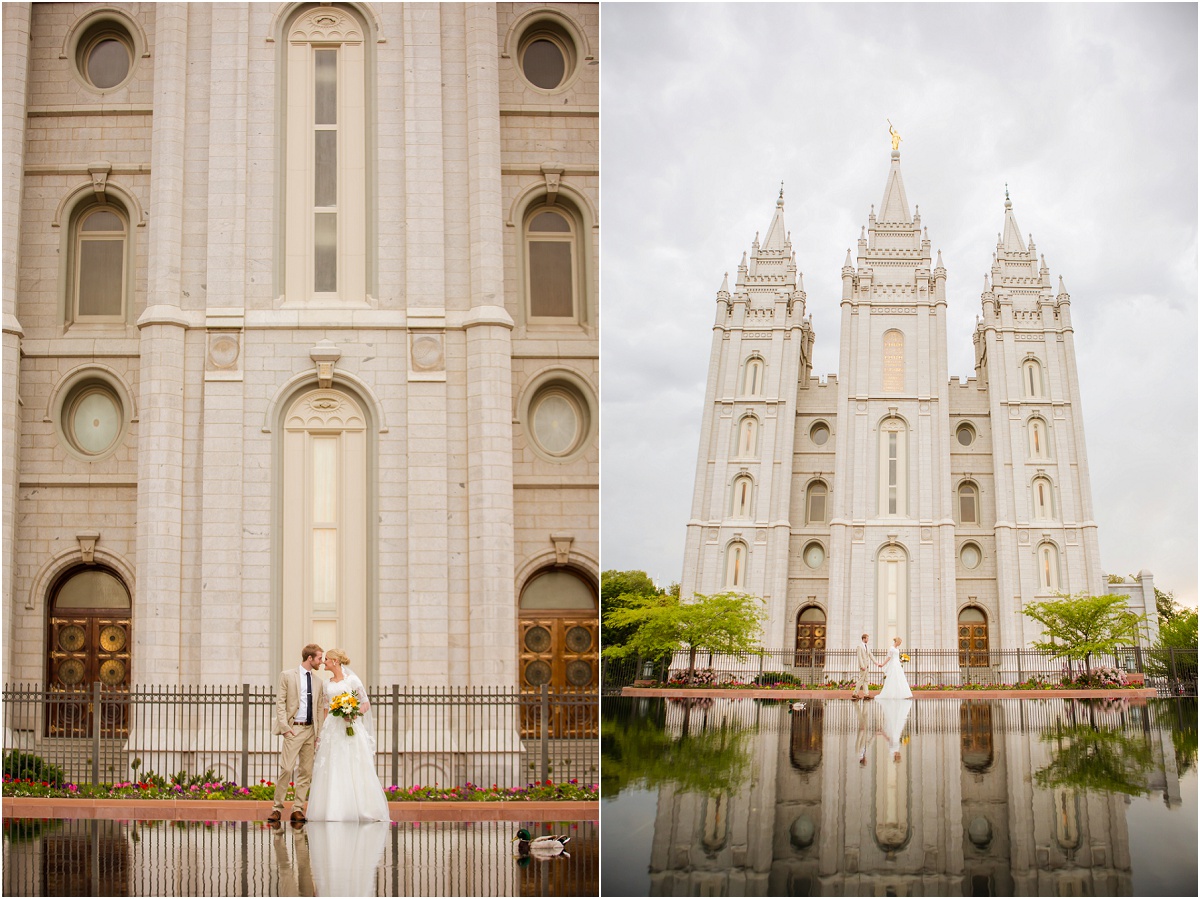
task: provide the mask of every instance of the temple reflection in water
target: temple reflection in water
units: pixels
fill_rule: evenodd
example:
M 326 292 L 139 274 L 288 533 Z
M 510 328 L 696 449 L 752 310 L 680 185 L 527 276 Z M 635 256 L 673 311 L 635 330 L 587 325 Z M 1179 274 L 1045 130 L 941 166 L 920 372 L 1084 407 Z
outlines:
M 796 704 L 706 698 L 698 708 L 668 701 L 665 726 L 674 738 L 715 730 L 743 734 L 750 775 L 727 789 L 684 791 L 668 781 L 660 782 L 650 867 L 650 895 L 1130 895 L 1133 883 L 1125 809 L 1134 794 L 1160 793 L 1169 807 L 1180 805 L 1179 777 L 1169 726 L 1155 724 L 1147 705 L 1018 700 L 808 701 Z

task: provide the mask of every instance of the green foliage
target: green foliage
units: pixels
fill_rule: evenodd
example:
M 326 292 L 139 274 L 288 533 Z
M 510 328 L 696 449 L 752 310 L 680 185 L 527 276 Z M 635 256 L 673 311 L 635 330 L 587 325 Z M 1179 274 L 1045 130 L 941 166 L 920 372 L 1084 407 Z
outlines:
M 1182 775 L 1196 766 L 1198 750 L 1198 735 L 1197 700 L 1192 698 L 1165 700 L 1167 715 L 1172 727 L 1172 741 L 1174 748 L 1178 773 Z
M 1195 610 L 1181 610 L 1179 615 L 1160 621 L 1159 639 L 1153 650 L 1147 654 L 1144 665 L 1146 673 L 1154 676 L 1184 679 L 1189 676 L 1195 678 L 1197 663 L 1198 615 Z
M 658 588 L 644 571 L 637 570 L 627 571 L 610 570 L 602 572 L 600 605 L 601 617 L 604 623 L 603 642 L 607 645 L 624 645 L 633 633 L 634 627 L 608 624 L 610 613 L 629 608 L 642 599 L 664 595 L 665 591 Z
M 685 602 L 669 595 L 638 597 L 625 607 L 611 611 L 605 619 L 606 626 L 630 629 L 630 635 L 623 644 L 605 646 L 604 653 L 608 658 L 619 658 L 634 655 L 645 659 L 658 658 L 687 646 L 690 652 L 688 672 L 694 671 L 696 652 L 727 653 L 742 657 L 758 650 L 764 601 L 757 597 L 739 593 L 722 593 L 709 596 L 698 594 Z
M 601 796 L 607 799 L 618 795 L 622 789 L 639 787 L 652 788 L 669 783 L 676 792 L 692 792 L 715 796 L 738 791 L 749 778 L 750 762 L 747 738 L 752 729 L 723 722 L 721 726 L 707 729 L 702 726 L 700 715 L 693 713 L 691 705 L 684 705 L 683 733 L 676 738 L 665 730 L 665 701 L 659 700 L 652 703 L 619 703 L 611 713 L 607 708 L 601 724 Z
M 67 779 L 63 769 L 46 761 L 39 756 L 11 750 L 4 756 L 3 765 L 3 774 L 7 777 L 17 779 L 48 783 L 53 786 L 59 786 Z
M 1146 776 L 1153 763 L 1153 754 L 1148 741 L 1143 735 L 1132 736 L 1121 730 L 1096 726 L 1091 723 L 1078 723 L 1042 733 L 1041 740 L 1057 744 L 1050 764 L 1034 774 L 1037 785 L 1044 787 L 1067 787 L 1087 792 L 1118 793 L 1134 796 L 1151 793 Z
M 1145 616 L 1139 616 L 1128 608 L 1125 597 L 1111 594 L 1095 596 L 1080 593 L 1061 596 L 1057 600 L 1026 603 L 1023 614 L 1043 624 L 1044 639 L 1031 641 L 1032 647 L 1045 651 L 1055 658 L 1065 658 L 1072 662 L 1084 660 L 1090 669 L 1090 656 L 1095 653 L 1111 653 L 1122 647 L 1136 644 L 1142 635 L 1145 624 Z
M 1175 600 L 1172 592 L 1163 591 L 1155 587 L 1155 599 L 1157 612 L 1161 625 L 1174 620 L 1179 617 L 1190 613 L 1194 617 L 1196 613 L 1179 605 Z

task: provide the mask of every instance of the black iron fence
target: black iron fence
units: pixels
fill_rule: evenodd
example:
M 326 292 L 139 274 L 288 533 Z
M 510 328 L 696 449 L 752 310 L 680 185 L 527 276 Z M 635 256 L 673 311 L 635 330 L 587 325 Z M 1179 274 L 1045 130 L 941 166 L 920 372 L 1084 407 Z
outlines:
M 911 685 L 997 685 L 1021 683 L 1034 679 L 1057 686 L 1075 679 L 1088 669 L 1082 661 L 1070 664 L 1043 651 L 1026 649 L 960 652 L 913 649 L 905 652 L 904 670 Z M 815 686 L 832 682 L 853 681 L 858 672 L 856 651 L 806 651 L 762 649 L 744 656 L 703 652 L 696 653 L 694 672 L 701 683 Z M 1196 696 L 1197 650 L 1149 650 L 1131 646 L 1113 653 L 1095 653 L 1090 660 L 1090 669 L 1116 668 L 1128 674 L 1142 675 L 1147 686 L 1154 687 L 1160 696 Z M 631 658 L 602 660 L 602 689 L 605 694 L 618 694 L 622 687 L 642 683 L 665 683 L 682 677 L 689 669 L 689 651 L 683 650 L 652 659 Z M 871 669 L 871 682 L 882 683 L 882 669 Z M 882 663 L 886 653 L 874 652 L 876 659 Z
M 35 777 L 47 765 L 75 784 L 146 780 L 151 772 L 165 778 L 211 774 L 214 778 L 247 786 L 277 778 L 279 739 L 272 734 L 276 690 L 260 686 L 138 687 L 116 691 L 96 683 L 89 689 L 66 691 L 35 686 L 7 686 L 3 692 L 3 745 L 6 774 Z M 598 782 L 598 693 L 556 691 L 524 692 L 514 688 L 417 688 L 394 686 L 370 690 L 371 714 L 364 722 L 376 741 L 376 769 L 384 785 L 415 786 L 478 784 L 484 786 L 521 787 L 535 780 Z

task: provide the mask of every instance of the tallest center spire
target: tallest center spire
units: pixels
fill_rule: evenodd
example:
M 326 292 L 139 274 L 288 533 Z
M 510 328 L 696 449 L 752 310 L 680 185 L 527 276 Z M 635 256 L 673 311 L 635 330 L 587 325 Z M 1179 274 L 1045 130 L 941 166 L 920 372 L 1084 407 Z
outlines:
M 878 218 L 878 222 L 897 223 L 908 223 L 912 222 L 900 170 L 900 154 L 898 149 L 894 149 L 891 154 L 891 165 Z

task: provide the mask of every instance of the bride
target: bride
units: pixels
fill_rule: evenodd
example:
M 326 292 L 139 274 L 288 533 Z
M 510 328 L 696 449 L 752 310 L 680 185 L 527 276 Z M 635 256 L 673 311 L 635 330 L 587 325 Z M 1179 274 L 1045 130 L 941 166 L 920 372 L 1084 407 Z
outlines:
M 912 695 L 900 659 L 900 646 L 902 641 L 900 637 L 894 637 L 893 646 L 889 651 L 883 667 L 885 677 L 882 689 L 876 699 L 911 699 Z
M 318 821 L 390 820 L 386 798 L 375 770 L 375 740 L 366 714 L 370 707 L 363 682 L 348 668 L 350 660 L 341 649 L 332 649 L 325 653 L 325 668 L 334 675 L 324 686 L 327 709 L 335 696 L 350 692 L 357 696 L 362 714 L 353 724 L 354 735 L 348 735 L 345 719 L 330 715 L 324 719 L 314 762 L 307 814 L 308 819 Z

